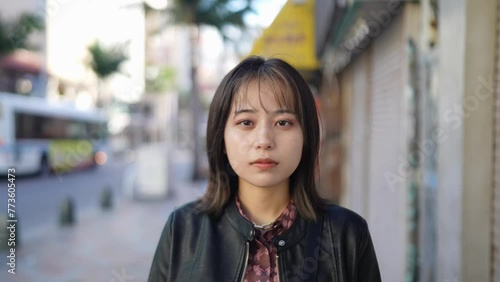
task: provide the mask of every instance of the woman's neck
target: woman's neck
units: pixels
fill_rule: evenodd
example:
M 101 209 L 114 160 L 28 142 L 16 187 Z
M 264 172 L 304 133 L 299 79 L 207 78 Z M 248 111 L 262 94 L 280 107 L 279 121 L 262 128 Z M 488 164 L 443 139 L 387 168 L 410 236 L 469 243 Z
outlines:
M 271 223 L 278 218 L 291 200 L 289 189 L 288 181 L 273 187 L 257 187 L 245 182 L 240 181 L 238 191 L 238 198 L 245 212 L 254 223 L 260 225 Z

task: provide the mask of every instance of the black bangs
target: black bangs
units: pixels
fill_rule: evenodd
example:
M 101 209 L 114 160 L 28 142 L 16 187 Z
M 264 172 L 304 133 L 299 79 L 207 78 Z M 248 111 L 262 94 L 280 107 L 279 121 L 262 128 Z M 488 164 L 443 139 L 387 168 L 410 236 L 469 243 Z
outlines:
M 296 103 L 298 98 L 296 96 L 297 90 L 293 89 L 283 76 L 274 72 L 267 70 L 263 67 L 258 72 L 256 75 L 245 77 L 239 88 L 235 89 L 235 93 L 233 97 L 234 107 L 235 112 L 246 106 L 251 106 L 248 97 L 248 89 L 250 84 L 257 83 L 260 105 L 268 114 L 270 111 L 266 107 L 262 100 L 263 95 L 270 95 L 271 93 L 262 92 L 262 88 L 266 88 L 271 91 L 280 108 L 289 110 L 297 114 L 300 112 Z

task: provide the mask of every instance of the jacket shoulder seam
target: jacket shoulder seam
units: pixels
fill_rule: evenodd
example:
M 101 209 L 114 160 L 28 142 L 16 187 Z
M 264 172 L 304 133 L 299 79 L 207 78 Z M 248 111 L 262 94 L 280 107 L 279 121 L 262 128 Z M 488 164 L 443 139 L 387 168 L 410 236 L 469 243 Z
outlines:
M 338 263 L 340 259 L 340 253 L 337 255 L 335 244 L 335 240 L 333 230 L 333 225 L 332 227 L 333 222 L 329 219 L 328 221 L 327 219 L 328 224 L 328 228 L 330 244 L 330 250 L 332 253 L 332 266 L 334 270 L 335 275 L 337 279 L 337 281 L 342 281 L 338 279 L 340 275 L 339 270 L 340 269 Z
M 200 240 L 197 240 L 196 249 L 196 250 L 192 263 L 191 262 L 190 272 L 189 276 L 188 281 L 191 281 L 192 277 L 193 274 L 195 269 L 194 268 L 195 265 L 198 257 L 199 257 L 198 254 L 200 250 L 199 246 L 200 242 Z M 206 220 L 202 220 L 202 223 L 201 230 L 205 230 Z

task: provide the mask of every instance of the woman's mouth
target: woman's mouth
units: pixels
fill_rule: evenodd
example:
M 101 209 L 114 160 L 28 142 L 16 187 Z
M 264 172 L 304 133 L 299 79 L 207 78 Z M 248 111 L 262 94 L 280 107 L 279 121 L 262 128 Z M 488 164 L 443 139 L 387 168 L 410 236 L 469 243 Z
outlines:
M 272 159 L 268 158 L 261 158 L 256 160 L 251 163 L 253 165 L 260 169 L 270 169 L 276 167 L 278 164 L 278 162 Z

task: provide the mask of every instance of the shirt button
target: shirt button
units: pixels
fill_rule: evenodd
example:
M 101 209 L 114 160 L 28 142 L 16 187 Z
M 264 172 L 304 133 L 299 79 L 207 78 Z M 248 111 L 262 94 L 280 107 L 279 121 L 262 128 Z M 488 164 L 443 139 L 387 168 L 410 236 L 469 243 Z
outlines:
M 285 241 L 283 240 L 279 240 L 278 245 L 282 247 L 285 245 Z

